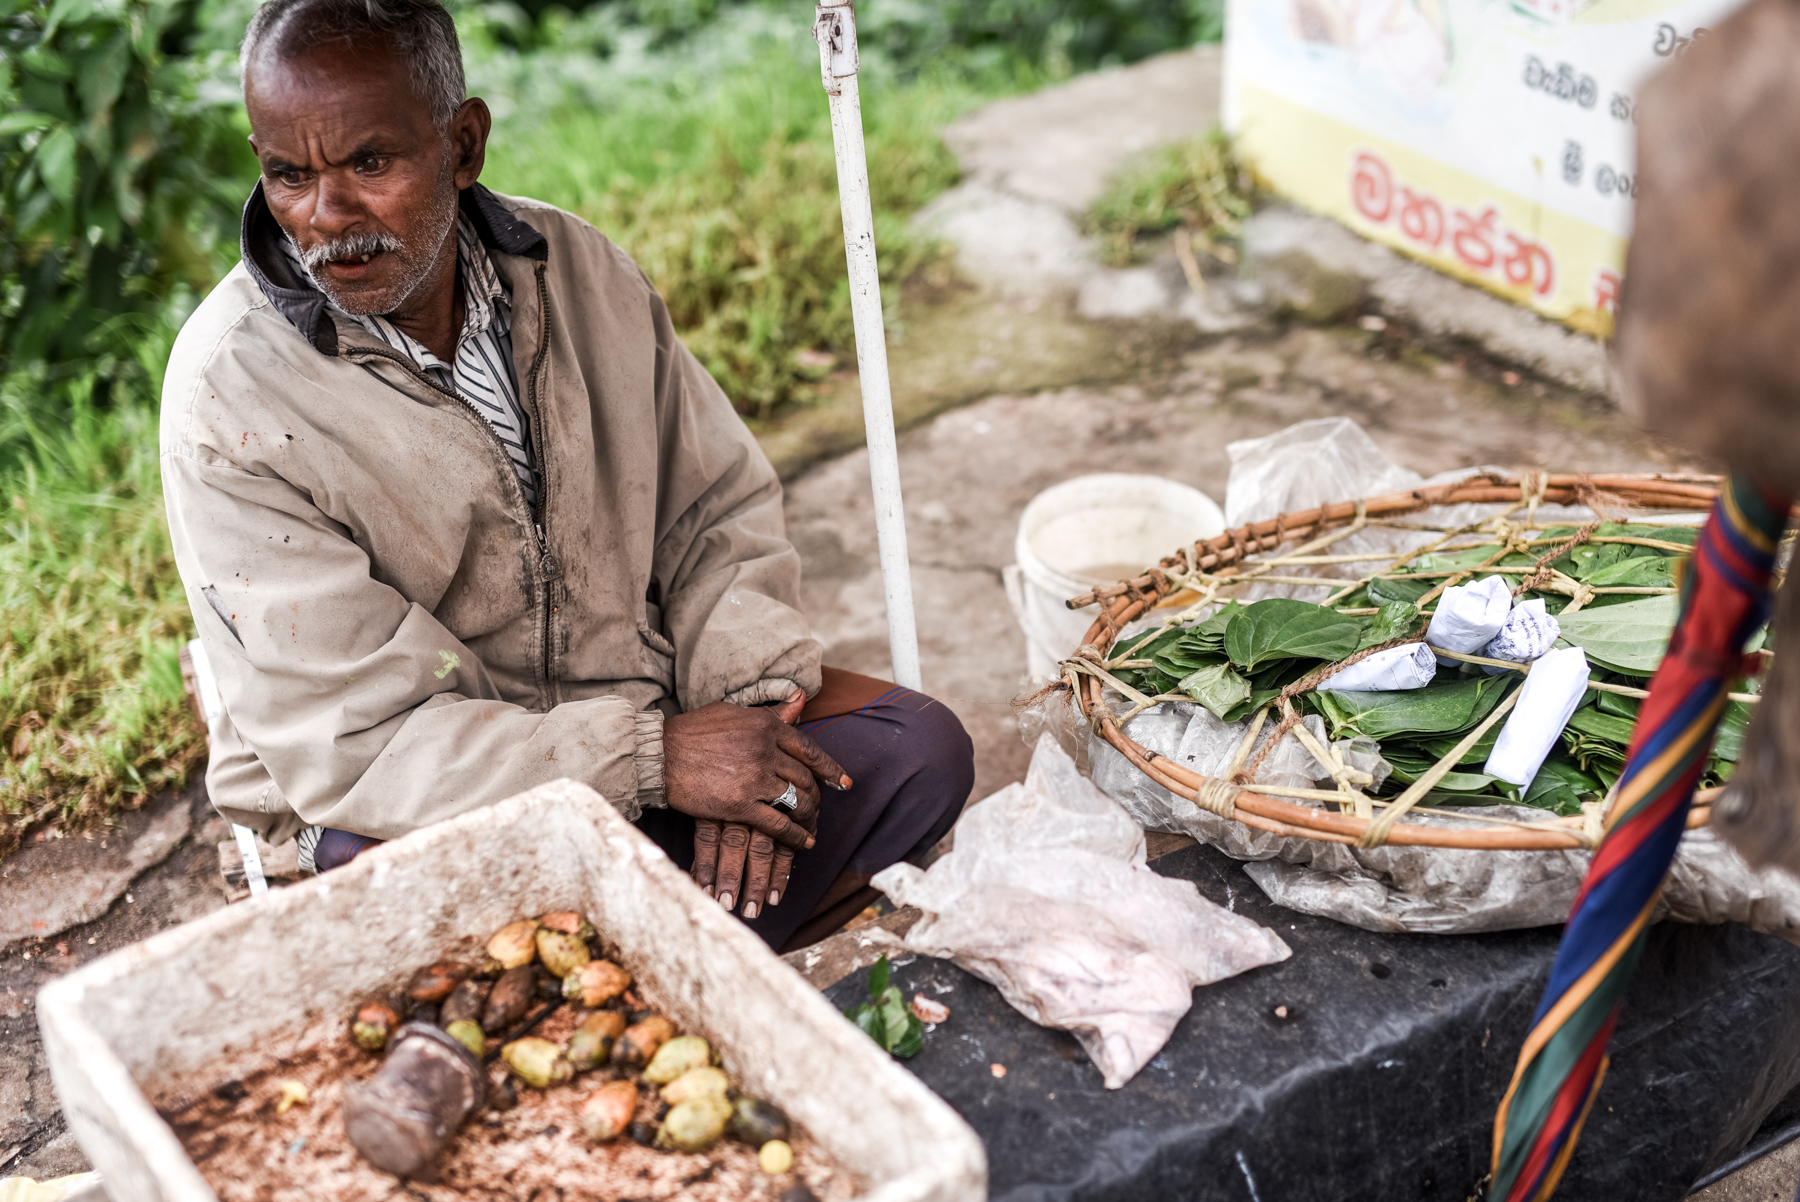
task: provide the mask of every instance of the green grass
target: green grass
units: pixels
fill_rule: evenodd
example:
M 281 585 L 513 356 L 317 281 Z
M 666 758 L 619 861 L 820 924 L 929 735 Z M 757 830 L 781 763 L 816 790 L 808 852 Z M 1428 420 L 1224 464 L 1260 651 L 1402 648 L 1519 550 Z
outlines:
M 44 816 L 93 815 L 182 780 L 204 753 L 204 740 L 185 703 L 177 655 L 191 623 L 177 575 L 162 509 L 153 398 L 172 333 L 165 327 L 134 340 L 144 367 L 129 395 L 103 406 L 95 403 L 92 372 L 66 385 L 68 406 L 51 420 L 36 401 L 42 373 L 21 370 L 0 382 L 0 443 L 11 452 L 0 472 L 0 494 L 9 499 L 0 516 L 0 814 L 0 855 L 10 848 L 27 825 Z
M 1120 173 L 1085 216 L 1086 231 L 1101 236 L 1102 257 L 1113 266 L 1125 266 L 1136 260 L 1143 238 L 1182 227 L 1207 247 L 1231 253 L 1223 244 L 1237 237 L 1255 199 L 1255 186 L 1249 171 L 1238 162 L 1227 139 L 1217 131 L 1161 147 Z
M 579 212 L 633 256 L 667 301 L 677 329 L 745 416 L 759 422 L 807 396 L 830 360 L 853 362 L 854 351 L 829 113 L 814 57 L 797 58 L 790 43 L 760 38 L 751 55 L 705 86 L 647 86 L 607 108 L 565 105 L 548 115 L 502 117 L 492 139 L 483 180 L 499 190 L 533 196 Z M 881 267 L 889 301 L 897 300 L 898 285 L 936 252 L 907 222 L 906 217 L 956 178 L 956 166 L 937 131 L 974 99 L 969 90 L 940 83 L 876 84 L 863 97 L 867 152 Z

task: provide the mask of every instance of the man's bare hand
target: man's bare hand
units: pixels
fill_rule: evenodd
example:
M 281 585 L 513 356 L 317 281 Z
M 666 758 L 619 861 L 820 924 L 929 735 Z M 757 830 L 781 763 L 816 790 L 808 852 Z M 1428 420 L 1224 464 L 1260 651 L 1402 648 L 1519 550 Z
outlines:
M 664 731 L 665 795 L 672 808 L 696 817 L 694 878 L 728 910 L 744 899 L 745 917 L 754 917 L 762 904 L 776 904 L 785 888 L 794 850 L 812 846 L 819 804 L 818 779 L 840 790 L 851 784 L 841 767 L 812 740 L 792 726 L 806 700 L 798 690 L 779 707 L 743 708 L 720 702 L 666 720 Z M 799 802 L 791 817 L 768 805 L 792 784 Z

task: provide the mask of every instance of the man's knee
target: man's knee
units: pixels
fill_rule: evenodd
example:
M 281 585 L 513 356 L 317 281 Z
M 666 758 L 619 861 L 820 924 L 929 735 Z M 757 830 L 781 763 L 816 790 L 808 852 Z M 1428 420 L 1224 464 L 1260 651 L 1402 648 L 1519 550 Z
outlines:
M 928 783 L 932 793 L 945 795 L 948 804 L 959 806 L 965 801 L 974 781 L 974 751 L 971 738 L 954 712 L 942 702 L 926 698 L 919 707 L 910 711 L 906 721 L 908 738 L 903 741 L 910 776 Z

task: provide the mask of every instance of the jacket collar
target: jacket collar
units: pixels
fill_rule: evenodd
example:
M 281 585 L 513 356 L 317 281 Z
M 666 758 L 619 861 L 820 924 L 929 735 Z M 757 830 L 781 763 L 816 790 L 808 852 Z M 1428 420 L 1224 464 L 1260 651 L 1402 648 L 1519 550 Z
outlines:
M 275 241 L 285 236 L 268 207 L 260 180 L 244 206 L 240 238 L 241 252 L 249 274 L 274 307 L 322 354 L 337 355 L 339 338 L 324 295 L 303 275 L 293 269 Z M 492 251 L 544 261 L 548 256 L 548 242 L 540 232 L 504 207 L 490 190 L 478 184 L 462 191 L 459 198 L 460 211 L 469 218 L 484 245 Z

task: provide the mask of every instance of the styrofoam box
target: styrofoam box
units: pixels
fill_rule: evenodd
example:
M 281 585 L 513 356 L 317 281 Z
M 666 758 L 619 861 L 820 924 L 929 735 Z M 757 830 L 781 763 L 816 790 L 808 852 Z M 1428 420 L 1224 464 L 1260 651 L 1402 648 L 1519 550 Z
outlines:
M 70 1126 L 115 1202 L 216 1202 L 216 1196 L 144 1094 L 210 1070 L 246 1072 L 301 1033 L 347 1016 L 374 988 L 400 986 L 414 969 L 440 959 L 470 957 L 492 931 L 516 919 L 555 910 L 578 909 L 615 945 L 645 996 L 683 1029 L 711 1039 L 736 1083 L 784 1108 L 834 1162 L 863 1183 L 862 1202 L 973 1202 L 986 1196 L 986 1159 L 977 1136 L 950 1108 L 851 1024 L 737 920 L 728 915 L 593 790 L 566 779 L 388 843 L 317 879 L 236 905 L 97 960 L 42 988 L 36 1005 L 52 1076 Z

